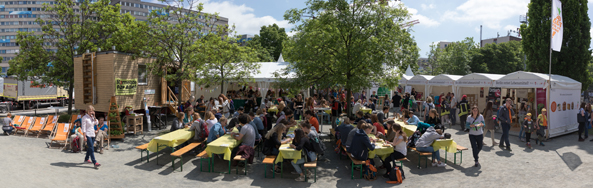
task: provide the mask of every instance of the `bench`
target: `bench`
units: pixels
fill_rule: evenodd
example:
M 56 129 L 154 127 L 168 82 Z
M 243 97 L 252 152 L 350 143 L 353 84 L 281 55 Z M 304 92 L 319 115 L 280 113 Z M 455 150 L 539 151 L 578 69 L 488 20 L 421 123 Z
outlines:
M 460 165 L 462 162 L 462 155 L 463 157 L 462 151 L 464 150 L 468 150 L 468 148 L 461 146 L 457 145 L 457 151 L 458 152 L 454 153 L 454 164 L 456 164 L 456 155 L 459 154 L 460 154 Z
M 204 150 L 195 157 L 201 158 L 200 159 L 200 171 L 202 172 L 206 172 L 205 171 L 203 171 L 203 161 L 207 161 L 208 163 L 208 170 L 207 172 L 212 172 L 213 170 L 213 164 L 211 158 L 209 158 L 206 151 Z
M 398 163 L 400 163 L 400 167 L 403 167 L 403 161 L 408 161 L 408 159 L 404 157 L 405 158 L 397 159 L 393 162 Z
M 310 168 L 314 169 L 315 172 L 314 177 L 314 182 L 316 182 L 317 169 L 317 165 L 316 161 L 312 161 L 314 162 L 308 162 L 304 164 L 305 169 L 312 169 Z M 305 173 L 305 181 L 307 181 L 307 173 Z
M 195 143 L 191 143 L 184 147 L 170 154 L 171 156 L 172 164 L 172 168 L 175 169 L 175 159 L 180 158 L 181 163 L 180 165 L 180 169 L 182 172 L 183 168 L 183 160 L 182 155 L 188 152 L 201 145 L 203 143 L 201 142 L 193 142 Z
M 149 151 L 147 150 L 149 143 L 146 143 L 146 144 L 139 146 L 135 147 L 135 148 L 140 150 L 141 152 L 141 161 L 143 161 L 143 153 L 145 152 L 147 153 L 147 157 L 146 158 L 147 162 L 149 162 Z
M 239 162 L 237 163 L 239 163 L 243 162 L 245 164 L 244 171 L 245 172 L 244 175 L 247 175 L 247 169 L 246 171 L 247 163 L 245 157 L 244 159 L 241 155 L 237 155 L 232 159 Z M 236 174 L 238 174 L 238 170 L 239 166 L 238 164 L 236 167 Z
M 357 179 L 361 179 L 363 177 L 362 172 L 363 171 L 362 168 L 364 164 L 365 166 L 366 161 L 361 161 L 354 158 L 352 156 L 350 153 L 346 152 L 346 153 L 351 160 L 351 179 L 354 179 L 354 169 L 355 167 L 359 167 L 360 169 L 360 178 Z
M 427 168 L 428 158 L 428 156 L 432 156 L 432 153 L 428 152 L 420 152 L 415 149 L 417 148 L 412 148 L 414 147 L 410 148 L 410 150 L 416 152 L 418 155 L 418 168 L 422 167 L 421 166 L 421 159 L 424 158 L 425 160 L 425 168 Z
M 272 170 L 275 170 L 274 166 L 274 162 L 277 156 L 269 155 L 271 156 L 266 156 L 264 159 L 262 163 L 264 164 L 264 168 L 265 174 L 264 172 L 264 177 L 267 178 L 267 165 L 270 164 L 272 165 Z M 272 178 L 275 178 L 275 173 L 271 173 L 273 174 Z

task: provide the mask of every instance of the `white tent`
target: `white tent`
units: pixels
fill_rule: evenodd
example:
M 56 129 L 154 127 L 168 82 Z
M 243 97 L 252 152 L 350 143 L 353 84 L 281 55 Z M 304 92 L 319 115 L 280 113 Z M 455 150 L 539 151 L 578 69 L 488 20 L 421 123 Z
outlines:
M 430 95 L 435 96 L 440 95 L 440 93 L 444 93 L 453 92 L 454 90 L 454 82 L 463 76 L 456 75 L 440 74 L 431 79 L 428 83 L 428 89 L 427 93 Z
M 426 93 L 428 86 L 428 81 L 435 77 L 434 76 L 426 75 L 415 75 L 406 82 L 406 86 L 410 86 L 415 89 L 416 92 L 421 92 L 424 94 L 420 97 L 423 98 L 428 93 Z M 424 101 L 419 99 L 418 99 L 420 101 Z
M 488 100 L 488 93 L 491 86 L 492 88 L 495 81 L 501 78 L 506 75 L 496 74 L 473 73 L 464 76 L 458 79 L 455 83 L 454 89 L 457 99 L 460 99 L 462 95 L 470 95 L 477 96 L 476 104 L 479 109 L 484 109 Z M 494 109 L 498 106 L 495 104 Z M 460 113 L 457 110 L 456 113 Z
M 402 75 L 402 77 L 399 81 L 399 85 L 406 85 L 407 81 L 411 79 L 413 76 L 414 78 L 414 74 L 411 69 L 409 65 L 408 66 L 404 75 Z
M 580 104 L 581 83 L 565 76 L 555 75 L 551 75 L 551 84 L 548 83 L 549 75 L 540 73 L 518 71 L 499 78 L 494 84 L 495 87 L 510 88 L 545 88 L 551 90 L 546 92 L 545 102 L 542 104 L 538 104 L 538 113 L 540 108 L 545 106 L 548 110 L 548 122 L 550 137 L 566 134 L 576 131 L 578 128 L 578 124 L 576 116 L 578 112 Z M 536 91 L 536 98 L 542 98 L 538 96 Z

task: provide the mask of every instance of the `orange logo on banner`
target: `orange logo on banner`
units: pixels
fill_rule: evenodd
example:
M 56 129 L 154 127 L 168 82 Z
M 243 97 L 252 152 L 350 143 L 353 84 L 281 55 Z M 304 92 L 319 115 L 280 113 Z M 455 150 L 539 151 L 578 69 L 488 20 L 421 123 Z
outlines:
M 557 32 L 559 32 L 562 26 L 562 20 L 560 15 L 558 15 L 553 19 L 552 24 L 552 31 L 553 29 L 552 37 L 554 37 Z M 560 13 L 560 10 L 559 11 Z
M 556 106 L 556 102 L 552 102 L 551 107 L 551 111 L 554 112 L 555 112 L 557 107 Z

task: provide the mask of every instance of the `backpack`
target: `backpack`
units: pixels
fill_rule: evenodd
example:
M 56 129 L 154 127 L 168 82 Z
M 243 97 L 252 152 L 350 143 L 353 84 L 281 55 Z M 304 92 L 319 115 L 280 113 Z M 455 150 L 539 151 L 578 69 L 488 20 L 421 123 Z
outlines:
M 228 104 L 229 106 L 229 112 L 230 114 L 234 114 L 235 110 L 234 103 L 231 99 Z
M 207 127 L 207 123 L 205 121 L 201 120 L 195 120 L 194 123 L 199 123 L 199 129 L 196 129 L 196 133 L 198 136 L 198 140 L 196 141 L 203 141 L 207 139 L 209 134 L 209 131 Z
M 80 151 L 81 150 L 80 148 L 79 137 L 77 136 L 73 141 L 71 145 L 72 151 L 74 153 L 76 153 Z
M 340 103 L 336 101 L 334 102 L 338 103 L 337 117 L 338 115 L 339 117 L 342 113 L 342 107 L 341 103 Z
M 395 184 L 401 184 L 405 178 L 404 172 L 401 167 L 394 165 L 389 174 L 389 180 L 391 180 L 386 182 L 386 183 Z M 393 158 L 392 159 L 393 161 Z
M 321 155 L 325 154 L 324 153 L 324 150 L 322 149 L 321 144 L 318 139 L 319 138 L 310 138 L 309 141 L 313 147 L 314 149 L 313 151 L 318 154 Z
M 434 99 L 434 103 L 433 101 L 434 105 L 439 105 L 440 104 L 439 101 L 439 97 L 441 96 L 435 96 Z
M 374 160 L 367 159 L 366 164 L 367 165 L 362 168 L 364 168 L 363 173 L 363 177 L 368 181 L 372 181 L 376 180 L 377 176 L 376 178 L 377 169 L 374 166 Z
M 418 140 L 420 137 L 421 136 L 420 131 L 416 131 L 410 136 L 409 136 L 408 140 L 407 147 L 415 148 L 415 145 Z

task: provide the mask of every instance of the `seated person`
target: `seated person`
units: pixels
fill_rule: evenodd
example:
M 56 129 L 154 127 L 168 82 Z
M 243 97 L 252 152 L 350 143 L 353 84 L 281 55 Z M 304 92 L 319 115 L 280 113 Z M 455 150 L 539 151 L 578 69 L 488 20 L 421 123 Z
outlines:
M 235 112 L 232 117 L 235 118 L 239 117 L 240 115 L 244 113 L 244 109 L 243 107 L 239 107 Z
M 385 135 L 386 133 L 384 128 L 382 124 L 379 122 L 378 117 L 376 114 L 372 114 L 371 117 L 372 125 L 374 126 L 373 129 L 372 134 L 376 135 L 377 136 L 381 135 Z
M 319 123 L 316 117 L 315 116 L 314 112 L 310 110 L 306 110 L 308 111 L 305 111 L 305 119 L 307 119 L 310 124 L 314 127 L 317 132 L 321 132 L 318 130 L 320 130 L 319 127 Z
M 415 114 L 414 116 L 413 111 L 409 110 L 404 110 L 404 114 L 405 118 L 407 118 L 408 119 L 404 119 L 404 123 L 407 125 L 417 125 L 419 121 L 419 119 Z
M 222 118 L 222 114 L 221 112 L 223 111 L 223 107 L 219 107 L 218 110 L 214 111 L 216 110 L 213 110 L 213 113 L 215 117 L 217 120 L 218 121 L 220 121 L 221 116 Z
M 99 143 L 99 153 L 103 155 L 103 151 L 104 141 L 107 136 L 107 134 L 108 126 L 106 121 L 104 121 L 104 117 L 100 117 L 98 121 L 98 124 L 94 126 L 95 133 L 96 137 L 96 143 Z
M 251 117 L 251 115 L 248 116 L 249 120 L 248 119 L 249 123 L 248 124 L 252 127 L 255 132 L 255 144 L 253 145 L 258 145 L 261 141 L 261 135 L 259 134 L 258 127 L 254 121 Z M 241 131 L 242 127 L 238 127 L 239 131 Z M 253 112 L 251 112 L 249 113 L 254 115 Z M 263 123 L 262 126 L 263 128 Z
M 386 142 L 385 143 L 390 145 L 394 147 L 394 152 L 382 162 L 387 171 L 384 177 L 389 178 L 389 174 L 392 170 L 391 163 L 396 161 L 398 159 L 406 158 L 407 152 L 407 136 L 403 131 L 402 127 L 398 124 L 393 121 L 390 121 L 387 123 L 390 128 L 389 131 L 390 132 L 394 133 L 395 136 L 391 139 L 385 140 Z
M 218 123 L 218 121 L 215 116 L 214 113 L 210 112 L 206 112 L 205 118 L 204 119 L 206 122 L 208 126 L 208 131 L 214 124 Z
M 347 151 L 350 148 L 351 144 L 353 141 L 355 134 L 359 131 L 357 130 L 362 130 L 363 125 L 366 123 L 364 120 L 361 120 L 357 122 L 357 126 L 351 130 L 348 134 L 348 135 L 346 142 L 346 146 L 345 144 Z
M 354 117 L 350 117 L 349 119 L 345 119 L 343 123 L 336 128 L 336 139 L 340 140 L 343 146 L 344 144 L 345 146 L 348 136 L 349 132 L 353 129 L 354 129 L 354 126 L 350 123 L 354 123 L 355 121 Z
M 381 125 L 385 125 L 385 122 L 388 121 L 389 108 L 388 106 L 384 106 L 382 109 L 382 111 L 379 111 L 377 114 L 378 121 Z
M 256 132 L 258 132 L 260 136 L 259 138 L 255 138 L 257 139 L 261 139 L 261 135 L 265 135 L 265 128 L 262 119 L 253 112 L 250 112 L 249 115 L 251 119 L 252 119 L 251 124 L 254 125 Z M 258 112 L 260 111 L 259 109 Z
M 201 118 L 199 114 L 200 113 L 194 113 L 193 117 L 194 121 L 190 127 L 189 127 L 188 131 L 194 131 L 194 136 L 190 142 L 201 142 L 208 138 L 207 136 L 209 135 L 207 127 L 207 123 L 203 120 Z M 205 134 L 201 134 L 201 131 L 205 131 Z M 204 135 L 206 135 L 206 138 L 204 138 Z M 198 148 L 196 148 L 195 150 L 196 152 Z
M 280 123 L 272 128 L 265 136 L 265 140 L 262 153 L 267 156 L 277 156 L 279 153 L 279 147 L 283 144 L 289 143 L 292 139 L 293 138 L 290 138 L 283 140 L 285 138 L 283 134 L 286 128 L 283 124 Z M 274 169 L 275 173 L 280 173 L 281 171 L 280 166 L 276 165 Z
M 304 121 L 298 126 L 304 131 L 308 138 L 309 138 L 316 141 L 319 145 L 321 151 L 325 151 L 326 149 L 324 144 L 322 143 L 320 137 L 319 139 L 319 134 L 315 131 L 315 127 L 314 127 L 309 123 L 305 121 Z M 315 153 L 321 157 L 324 155 L 324 152 L 319 152 L 321 153 Z
M 183 119 L 183 123 L 185 127 L 185 125 L 190 126 L 193 122 L 194 121 L 192 115 L 193 117 L 194 112 L 193 108 L 187 108 L 185 111 L 185 115 Z
M 359 99 L 353 106 L 352 113 L 357 114 L 359 113 L 357 112 L 361 112 L 360 109 L 362 106 L 362 101 Z
M 368 155 L 369 151 L 371 151 L 375 149 L 375 145 L 371 142 L 371 140 L 367 135 L 371 133 L 373 128 L 372 124 L 364 123 L 364 125 L 362 125 L 362 129 L 357 130 L 357 131 L 354 136 L 351 145 L 348 149 L 348 151 L 354 159 L 364 161 L 368 159 Z M 371 165 L 373 162 L 373 160 L 371 160 Z
M 312 175 L 309 171 L 304 168 L 304 163 L 308 161 L 315 161 L 316 159 L 316 155 L 313 147 L 309 141 L 309 138 L 307 137 L 305 132 L 301 129 L 296 129 L 294 132 L 295 136 L 294 140 L 293 140 L 289 147 L 293 148 L 298 151 L 305 150 L 301 153 L 305 156 L 295 162 L 291 160 L 292 167 L 293 166 L 297 172 L 292 174 L 297 174 L 301 175 L 295 180 L 298 181 L 303 181 L 305 180 L 305 176 L 303 170 L 305 170 L 307 174 L 307 176 L 311 177 Z
M 11 112 L 6 115 L 8 116 L 3 119 L 3 125 L 2 129 L 3 129 L 5 135 L 10 135 L 15 128 L 13 124 Z
M 74 140 L 78 140 L 78 144 L 79 150 L 78 152 L 81 152 L 85 143 L 83 134 L 84 135 L 80 126 L 81 126 L 81 119 L 77 119 L 76 121 L 75 119 L 74 125 L 71 129 L 70 139 L 69 144 L 70 142 L 70 150 L 74 149 L 73 148 L 73 146 Z
M 238 133 L 231 133 L 231 137 L 239 141 L 241 141 L 241 145 L 234 148 L 231 153 L 231 159 L 235 157 L 241 148 L 243 150 L 248 149 L 242 146 L 245 146 L 253 150 L 253 149 L 255 145 L 256 135 L 257 132 L 254 130 L 253 126 L 249 125 L 250 119 L 248 115 L 244 114 L 243 114 L 238 117 L 238 121 L 239 123 L 237 128 L 241 127 L 239 128 L 240 132 Z M 249 157 L 251 162 L 253 157 L 254 156 L 248 156 L 248 159 Z M 236 161 L 233 161 L 233 165 L 236 166 Z M 254 151 L 253 154 L 255 153 Z
M 435 140 L 444 138 L 442 135 L 442 130 L 438 129 L 437 131 L 434 127 L 429 127 L 424 134 L 420 137 L 416 143 L 416 150 L 420 152 L 428 152 L 432 153 L 432 160 L 433 158 L 432 166 L 446 167 L 446 163 L 441 163 L 439 150 L 435 151 L 432 145 Z
M 364 113 L 361 111 L 360 111 L 356 113 L 356 118 L 355 122 L 357 122 L 361 121 L 361 120 L 366 122 L 365 118 L 364 117 Z
M 444 126 L 442 126 L 441 121 L 441 119 L 438 114 L 436 109 L 431 109 L 429 112 L 428 118 L 426 122 L 424 122 L 431 125 L 429 126 L 434 126 L 436 130 L 437 129 L 440 129 L 444 131 Z
M 378 136 L 376 137 L 386 140 L 384 141 L 389 141 L 393 140 L 394 137 L 395 139 L 396 134 L 397 133 L 393 131 L 393 129 L 396 123 L 392 120 L 390 120 L 386 122 L 386 126 L 387 128 L 386 133 L 387 134 Z
M 220 121 L 213 125 L 209 130 L 208 139 L 207 138 L 207 143 L 209 143 L 224 135 L 226 131 L 224 127 L 225 126 L 227 121 L 225 117 L 221 117 Z
M 185 124 L 183 122 L 184 116 L 185 118 L 185 113 L 181 112 L 179 112 L 176 119 L 174 119 L 171 125 L 170 132 L 173 132 L 179 129 L 181 129 L 185 127 Z

